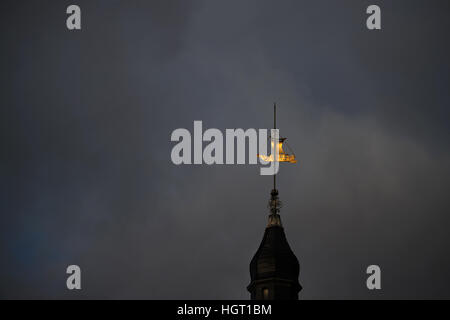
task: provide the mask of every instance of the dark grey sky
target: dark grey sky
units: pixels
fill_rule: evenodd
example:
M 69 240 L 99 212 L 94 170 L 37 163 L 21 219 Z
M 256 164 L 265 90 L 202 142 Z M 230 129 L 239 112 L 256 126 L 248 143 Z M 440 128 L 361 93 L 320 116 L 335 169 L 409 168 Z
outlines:
M 271 178 L 259 175 L 259 166 L 174 166 L 170 159 L 170 133 L 177 128 L 192 128 L 194 120 L 202 120 L 205 128 L 271 128 L 273 101 L 278 102 L 281 134 L 288 137 L 300 163 L 281 167 L 278 186 L 284 206 L 281 213 L 289 243 L 300 261 L 301 298 L 449 298 L 450 268 L 450 201 L 449 52 L 448 39 L 450 4 L 446 1 L 1 1 L 0 7 L 1 154 L 0 173 L 0 298 L 153 298 L 248 299 L 249 263 L 261 240 L 267 219 Z M 82 31 L 70 32 L 65 27 L 65 8 L 75 2 L 82 10 Z M 365 26 L 367 5 L 377 3 L 382 9 L 382 31 L 368 31 Z M 380 265 L 382 272 L 382 291 L 367 291 L 365 268 L 372 263 Z M 78 264 L 82 270 L 82 291 L 70 292 L 65 287 L 67 265 Z

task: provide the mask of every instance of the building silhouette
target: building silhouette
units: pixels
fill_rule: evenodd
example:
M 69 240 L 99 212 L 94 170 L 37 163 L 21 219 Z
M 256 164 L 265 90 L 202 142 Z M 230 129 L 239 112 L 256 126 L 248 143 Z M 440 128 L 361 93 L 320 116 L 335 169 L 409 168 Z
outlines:
M 276 172 L 274 166 L 273 187 L 269 203 L 270 213 L 267 226 L 261 243 L 250 264 L 250 271 L 251 281 L 247 288 L 251 295 L 251 300 L 297 300 L 299 292 L 302 288 L 298 280 L 300 267 L 297 259 L 288 244 L 279 213 L 282 204 L 278 197 L 278 191 L 276 188 Z M 297 163 L 294 153 L 289 154 L 284 151 L 282 146 L 286 139 L 278 136 L 277 130 L 271 138 L 272 153 L 270 157 L 263 155 L 257 155 L 265 161 L 271 161 L 293 163 Z M 276 103 L 274 104 L 274 129 L 276 129 Z
M 270 211 L 271 211 L 262 241 L 250 264 L 250 271 L 251 281 L 247 288 L 251 295 L 251 300 L 294 300 L 298 299 L 298 294 L 302 287 L 299 283 L 298 278 L 300 269 L 298 260 L 292 251 L 289 245 L 278 213 L 281 207 L 281 203 L 278 197 L 278 190 L 274 188 L 271 192 L 271 198 L 269 202 Z

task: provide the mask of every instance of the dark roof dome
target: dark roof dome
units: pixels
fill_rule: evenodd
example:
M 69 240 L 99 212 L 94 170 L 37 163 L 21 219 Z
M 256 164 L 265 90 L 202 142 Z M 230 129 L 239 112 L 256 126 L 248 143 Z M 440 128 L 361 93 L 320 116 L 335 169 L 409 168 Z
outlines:
M 300 269 L 298 260 L 292 251 L 288 243 L 282 225 L 269 225 L 266 229 L 261 243 L 250 264 L 250 269 L 251 281 L 256 281 L 261 279 L 274 278 L 289 280 L 298 283 L 299 273 Z
M 271 193 L 271 198 L 269 202 L 270 211 L 271 211 L 262 241 L 250 264 L 250 271 L 251 281 L 247 288 L 251 295 L 251 300 L 270 299 L 282 300 L 287 299 L 298 299 L 298 293 L 302 288 L 298 280 L 300 268 L 298 260 L 292 251 L 287 241 L 283 226 L 282 225 L 280 216 L 278 213 L 282 205 L 278 197 L 278 191 L 274 188 Z

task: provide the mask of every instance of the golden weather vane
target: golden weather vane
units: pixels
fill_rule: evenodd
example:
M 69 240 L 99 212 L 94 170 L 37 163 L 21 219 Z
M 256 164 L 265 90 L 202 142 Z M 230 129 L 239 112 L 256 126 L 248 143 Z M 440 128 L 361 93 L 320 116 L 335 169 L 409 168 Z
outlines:
M 271 142 L 271 150 L 274 150 L 275 143 L 278 149 L 278 160 L 274 159 L 274 155 L 272 152 L 272 154 L 268 156 L 266 155 L 262 155 L 258 154 L 258 157 L 264 161 L 269 162 L 277 161 L 280 162 L 297 163 L 297 161 L 295 155 L 291 149 L 287 144 L 286 140 L 288 139 L 286 138 L 280 137 L 278 138 L 272 137 L 270 138 Z M 274 129 L 276 129 L 276 103 L 274 103 Z M 283 150 L 283 145 L 286 141 L 286 146 L 290 149 L 291 153 L 292 154 L 290 154 Z M 276 189 L 276 174 L 274 174 L 274 189 Z
M 278 139 L 274 139 L 276 138 L 271 137 L 271 146 L 273 151 L 274 146 L 275 142 L 277 144 L 278 152 L 278 162 L 282 162 L 297 163 L 297 161 L 294 153 L 290 154 L 284 151 L 283 148 L 283 143 L 288 139 L 286 138 L 281 137 Z M 266 155 L 259 155 L 258 153 L 259 158 L 267 162 L 273 162 L 274 160 L 274 155 L 272 154 L 268 156 Z M 276 103 L 274 103 L 274 129 L 276 129 Z M 274 141 L 277 140 L 279 141 Z

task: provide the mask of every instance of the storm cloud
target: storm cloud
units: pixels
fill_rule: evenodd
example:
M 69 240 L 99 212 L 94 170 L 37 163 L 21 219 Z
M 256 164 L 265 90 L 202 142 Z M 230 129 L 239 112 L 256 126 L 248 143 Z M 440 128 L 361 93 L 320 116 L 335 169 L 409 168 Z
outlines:
M 1 135 L 0 298 L 248 299 L 249 263 L 262 238 L 267 219 L 272 177 L 259 176 L 259 165 L 174 165 L 170 159 L 172 131 L 181 127 L 192 131 L 194 120 L 202 120 L 205 128 L 272 128 L 272 103 L 277 101 L 279 130 L 296 153 L 299 164 L 282 164 L 277 180 L 283 206 L 281 215 L 289 243 L 300 262 L 301 299 L 422 298 L 448 298 L 450 237 L 448 233 L 450 204 L 449 91 L 448 1 L 377 1 L 382 10 L 382 31 L 368 31 L 365 24 L 368 1 L 78 1 L 82 14 L 82 31 L 68 31 L 65 26 L 67 1 L 4 1 L 0 4 L 1 22 Z M 66 266 L 76 264 L 82 268 L 82 290 L 74 292 L 66 290 Z M 382 291 L 373 292 L 366 289 L 366 268 L 375 263 L 382 269 Z

